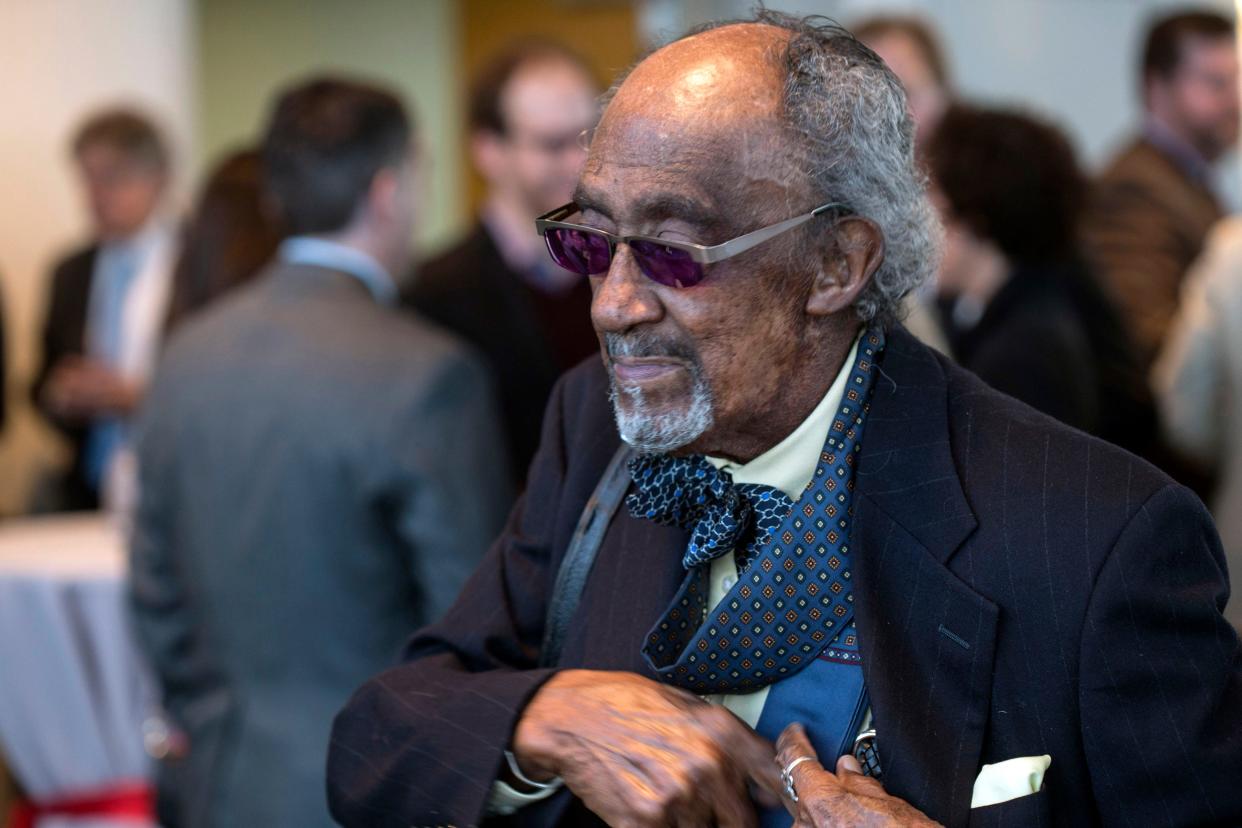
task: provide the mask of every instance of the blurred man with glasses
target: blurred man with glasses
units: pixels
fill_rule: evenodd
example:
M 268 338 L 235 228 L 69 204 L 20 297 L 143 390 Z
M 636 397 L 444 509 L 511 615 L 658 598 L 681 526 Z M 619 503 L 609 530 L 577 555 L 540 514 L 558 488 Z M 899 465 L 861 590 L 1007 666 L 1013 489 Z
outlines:
M 568 200 L 586 156 L 584 134 L 597 120 L 597 87 L 588 66 L 575 53 L 551 41 L 521 41 L 494 58 L 474 79 L 469 104 L 470 156 L 487 189 L 476 225 L 463 240 L 418 268 L 407 303 L 474 344 L 490 363 L 499 392 L 514 473 L 521 482 L 536 448 L 544 409 L 555 379 L 596 348 L 589 319 L 590 289 L 585 278 L 558 268 L 548 260 L 541 241 L 529 231 L 533 219 Z

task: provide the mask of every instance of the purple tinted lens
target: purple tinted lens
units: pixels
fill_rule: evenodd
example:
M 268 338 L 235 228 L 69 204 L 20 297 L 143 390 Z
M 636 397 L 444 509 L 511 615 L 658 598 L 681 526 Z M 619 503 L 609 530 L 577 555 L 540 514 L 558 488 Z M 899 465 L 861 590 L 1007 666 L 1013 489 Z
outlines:
M 581 275 L 590 275 L 607 273 L 611 260 L 611 246 L 607 238 L 598 234 L 567 228 L 550 228 L 545 231 L 545 239 L 553 261 L 562 268 Z
M 634 240 L 630 245 L 641 271 L 648 277 L 661 284 L 671 287 L 683 288 L 695 285 L 706 276 L 702 265 L 692 259 L 687 251 L 653 242 Z

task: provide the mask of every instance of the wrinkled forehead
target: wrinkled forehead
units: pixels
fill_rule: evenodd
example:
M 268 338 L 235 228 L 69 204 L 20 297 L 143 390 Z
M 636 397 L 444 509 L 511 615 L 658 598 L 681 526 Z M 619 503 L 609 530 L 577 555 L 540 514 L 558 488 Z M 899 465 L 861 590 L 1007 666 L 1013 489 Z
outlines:
M 766 27 L 729 27 L 672 44 L 639 65 L 619 88 L 596 130 L 582 180 L 582 189 L 621 198 L 631 184 L 683 187 L 717 199 L 779 194 L 797 184 L 796 166 L 789 163 L 790 137 L 779 119 L 783 78 L 779 58 L 783 48 L 783 31 L 775 38 Z M 760 32 L 733 32 L 734 28 L 753 28 Z

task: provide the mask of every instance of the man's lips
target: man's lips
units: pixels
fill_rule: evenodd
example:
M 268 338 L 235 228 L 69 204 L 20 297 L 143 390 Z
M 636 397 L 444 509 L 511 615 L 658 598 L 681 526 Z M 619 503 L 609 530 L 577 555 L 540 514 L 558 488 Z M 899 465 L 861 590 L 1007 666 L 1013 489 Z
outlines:
M 682 367 L 682 362 L 665 358 L 613 358 L 612 363 L 613 373 L 617 380 L 625 382 L 644 382 L 662 377 Z

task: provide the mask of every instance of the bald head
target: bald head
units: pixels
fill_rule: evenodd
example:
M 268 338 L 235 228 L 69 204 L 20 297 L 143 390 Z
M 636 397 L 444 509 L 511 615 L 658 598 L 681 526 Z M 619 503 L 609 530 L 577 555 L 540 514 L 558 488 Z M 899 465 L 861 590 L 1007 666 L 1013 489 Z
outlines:
M 609 189 L 619 182 L 608 170 L 639 167 L 690 189 L 730 229 L 737 229 L 728 208 L 745 193 L 749 222 L 759 223 L 769 215 L 781 216 L 811 197 L 790 161 L 791 143 L 779 117 L 784 79 L 782 60 L 791 33 L 781 27 L 757 23 L 727 25 L 682 39 L 662 48 L 635 67 L 613 95 L 594 137 L 583 183 Z
M 659 50 L 636 67 L 619 89 L 613 101 L 618 115 L 644 111 L 664 113 L 670 120 L 693 121 L 702 118 L 712 121 L 742 121 L 775 116 L 783 77 L 780 65 L 780 56 L 789 39 L 789 32 L 774 26 L 759 24 L 735 24 L 707 31 L 675 42 Z

